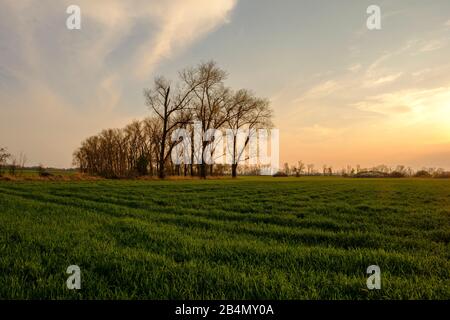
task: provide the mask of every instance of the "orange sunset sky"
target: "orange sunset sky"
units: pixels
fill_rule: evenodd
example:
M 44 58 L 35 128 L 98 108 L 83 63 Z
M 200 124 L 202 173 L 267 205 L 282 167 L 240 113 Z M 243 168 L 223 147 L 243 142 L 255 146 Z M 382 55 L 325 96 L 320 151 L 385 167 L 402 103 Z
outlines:
M 450 4 L 448 0 L 422 1 L 417 0 L 379 1 L 352 0 L 340 1 L 197 0 L 147 1 L 97 0 L 60 1 L 54 0 L 0 0 L 0 147 L 6 146 L 12 154 L 26 153 L 29 166 L 40 163 L 55 167 L 71 167 L 72 153 L 83 139 L 105 128 L 123 126 L 133 119 L 141 119 L 150 114 L 142 94 L 143 88 L 150 87 L 155 76 L 162 75 L 175 80 L 178 70 L 212 59 L 229 73 L 227 84 L 235 88 L 249 88 L 259 96 L 269 98 L 275 113 L 275 126 L 280 129 L 281 163 L 288 162 L 294 164 L 299 160 L 319 166 L 326 164 L 338 169 L 348 165 L 368 167 L 380 164 L 450 168 Z M 82 30 L 66 29 L 66 8 L 73 3 L 79 5 L 82 13 Z M 382 17 L 382 29 L 370 31 L 366 28 L 367 8 L 371 4 L 380 5 Z

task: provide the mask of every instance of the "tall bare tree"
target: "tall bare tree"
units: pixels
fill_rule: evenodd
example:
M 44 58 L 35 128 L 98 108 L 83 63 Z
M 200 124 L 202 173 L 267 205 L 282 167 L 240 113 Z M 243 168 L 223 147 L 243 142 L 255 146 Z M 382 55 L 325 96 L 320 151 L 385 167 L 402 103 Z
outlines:
M 231 147 L 232 163 L 231 165 L 233 178 L 237 177 L 237 169 L 239 162 L 243 161 L 248 159 L 243 159 L 243 154 L 252 136 L 257 133 L 256 129 L 268 128 L 272 126 L 271 120 L 272 116 L 272 111 L 269 107 L 269 103 L 268 100 L 256 98 L 252 93 L 243 89 L 236 92 L 233 97 L 227 123 L 228 127 L 233 135 L 232 145 L 227 147 Z M 245 133 L 243 144 L 239 146 L 238 135 L 240 130 Z
M 159 162 L 158 157 L 158 152 L 161 139 L 160 135 L 162 130 L 161 127 L 161 123 L 158 118 L 154 117 L 150 117 L 143 120 L 143 125 L 142 123 L 144 138 L 144 154 L 146 155 L 148 163 L 149 172 L 150 176 L 154 174 L 154 170 L 157 170 L 156 166 Z
M 299 174 L 300 175 L 301 175 L 305 169 L 305 165 L 301 159 L 299 162 L 298 160 L 298 169 L 297 167 Z
M 193 92 L 194 92 L 199 84 L 193 83 L 189 84 L 185 82 L 183 85 L 173 90 L 169 81 L 162 77 L 155 79 L 155 80 L 153 89 L 148 89 L 144 90 L 144 94 L 146 101 L 146 103 L 160 120 L 162 124 L 161 129 L 161 139 L 159 147 L 158 166 L 158 177 L 163 178 L 166 176 L 165 163 L 170 156 L 172 147 L 175 145 L 169 143 L 169 147 L 167 147 L 171 132 L 178 126 L 187 123 L 190 119 L 190 114 L 186 110 L 191 100 Z
M 227 76 L 226 72 L 217 66 L 213 60 L 208 62 L 199 64 L 196 68 L 185 69 L 180 75 L 188 87 L 194 88 L 193 113 L 193 119 L 201 123 L 202 132 L 206 132 L 210 129 L 221 129 L 229 118 L 231 110 L 230 107 L 230 89 L 225 87 L 224 82 Z M 201 151 L 200 176 L 205 179 L 207 174 L 205 149 L 212 142 L 204 140 L 201 145 Z

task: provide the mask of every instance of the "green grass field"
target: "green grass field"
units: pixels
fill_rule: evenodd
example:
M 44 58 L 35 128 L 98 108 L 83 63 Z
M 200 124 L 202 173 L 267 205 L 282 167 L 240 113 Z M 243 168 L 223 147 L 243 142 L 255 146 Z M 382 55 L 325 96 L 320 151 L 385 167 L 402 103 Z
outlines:
M 0 299 L 297 299 L 450 299 L 450 181 L 425 179 L 268 178 L 241 178 L 237 180 L 50 182 L 0 182 Z M 82 274 L 82 290 L 74 291 L 66 289 L 66 267 L 74 264 L 80 266 Z M 366 268 L 373 263 L 381 267 L 382 290 L 369 291 L 366 286 Z

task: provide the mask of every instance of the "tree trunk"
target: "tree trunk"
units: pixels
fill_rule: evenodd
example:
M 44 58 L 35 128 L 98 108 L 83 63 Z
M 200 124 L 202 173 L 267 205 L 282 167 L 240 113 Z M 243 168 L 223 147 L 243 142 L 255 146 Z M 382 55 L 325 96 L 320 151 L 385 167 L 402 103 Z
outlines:
M 236 156 L 237 151 L 236 148 L 237 148 L 236 143 L 237 145 L 237 140 L 236 135 L 234 135 L 233 140 L 233 148 L 232 173 L 232 178 L 236 178 L 237 176 L 237 167 L 238 159 L 236 159 L 237 154 Z
M 207 175 L 207 166 L 205 162 L 204 155 L 206 147 L 206 142 L 203 142 L 202 145 L 202 156 L 201 154 L 202 161 L 200 165 L 200 176 L 202 179 L 206 179 Z
M 201 163 L 203 164 L 200 164 L 200 176 L 202 179 L 206 179 L 207 173 L 207 168 L 205 163 Z
M 159 163 L 159 169 L 158 176 L 160 179 L 164 179 L 166 174 L 165 171 L 165 161 L 164 157 L 165 153 L 165 134 L 163 134 L 163 138 L 161 142 L 160 154 Z
M 192 129 L 191 132 L 191 157 L 190 170 L 190 174 L 192 178 L 194 175 L 194 159 L 195 155 L 194 140 L 194 134 Z
M 232 178 L 236 178 L 237 176 L 237 164 L 232 164 Z

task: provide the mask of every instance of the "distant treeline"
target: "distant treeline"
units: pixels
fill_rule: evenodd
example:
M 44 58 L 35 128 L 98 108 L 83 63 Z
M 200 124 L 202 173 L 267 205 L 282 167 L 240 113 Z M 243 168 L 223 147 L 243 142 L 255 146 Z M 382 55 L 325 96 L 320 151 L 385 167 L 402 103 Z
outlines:
M 255 96 L 250 91 L 243 89 L 235 91 L 225 85 L 226 73 L 213 62 L 208 62 L 179 72 L 178 81 L 174 84 L 162 77 L 155 79 L 153 88 L 144 90 L 145 101 L 151 112 L 149 117 L 140 121 L 134 121 L 122 129 L 105 129 L 100 134 L 87 138 L 73 154 L 74 164 L 83 173 L 110 178 L 132 177 L 150 175 L 156 175 L 160 178 L 170 175 L 197 176 L 204 178 L 209 175 L 230 173 L 234 178 L 238 172 L 238 164 L 244 161 L 238 150 L 235 138 L 232 147 L 232 161 L 230 165 L 209 164 L 204 160 L 205 152 L 214 151 L 214 139 L 200 142 L 201 161 L 194 161 L 194 143 L 190 145 L 189 160 L 176 165 L 172 159 L 172 151 L 182 140 L 172 141 L 172 132 L 181 128 L 193 133 L 194 122 L 201 124 L 201 132 L 206 132 L 211 129 L 228 129 L 237 134 L 238 130 L 248 130 L 272 127 L 272 111 L 267 100 Z M 248 144 L 250 137 L 246 136 L 244 145 Z
M 332 166 L 324 165 L 320 168 L 316 169 L 314 164 L 304 164 L 303 161 L 298 161 L 297 165 L 290 165 L 286 162 L 282 169 L 275 175 L 280 176 L 336 176 L 362 178 L 398 178 L 407 177 L 440 178 L 450 178 L 450 171 L 446 171 L 442 168 L 425 167 L 419 170 L 414 170 L 413 168 L 402 165 L 398 165 L 394 168 L 386 165 L 380 165 L 370 168 L 363 168 L 358 165 L 355 167 L 349 165 L 345 168 L 334 170 Z

